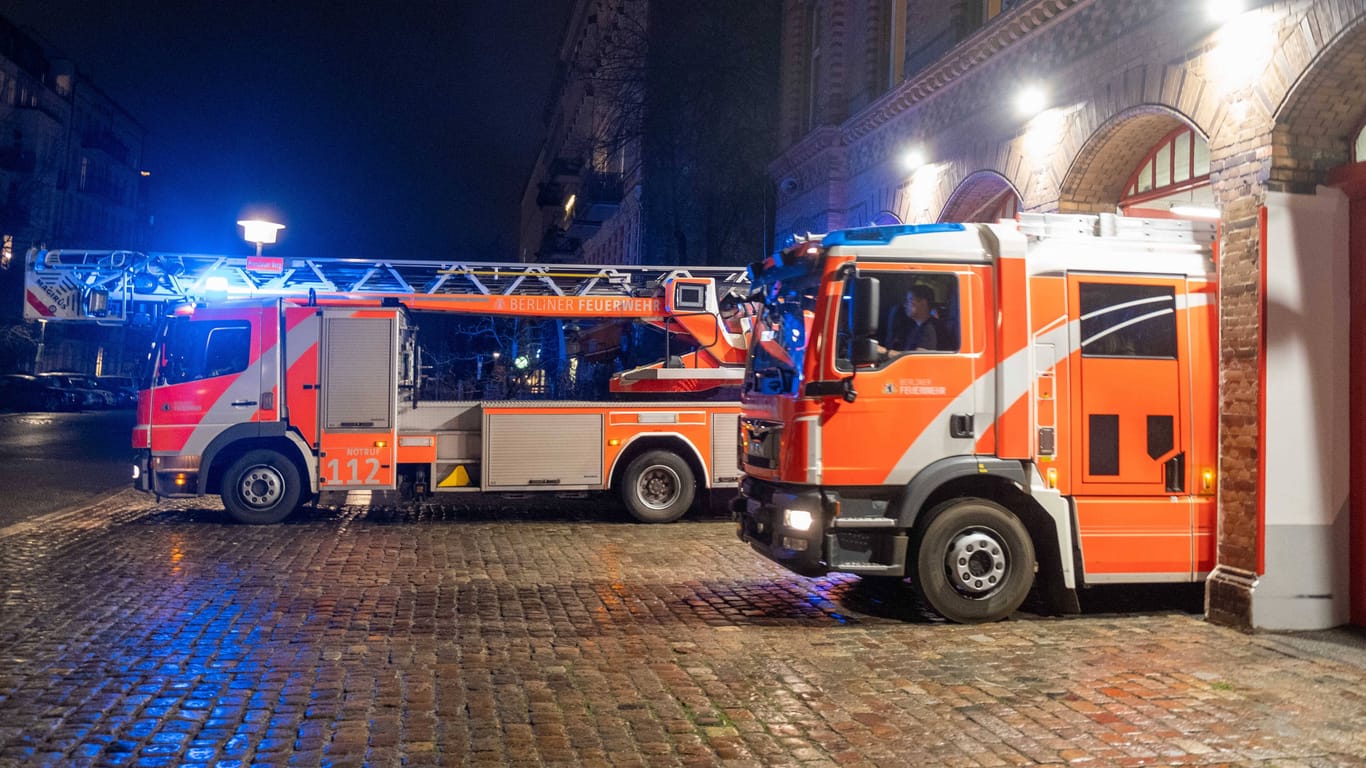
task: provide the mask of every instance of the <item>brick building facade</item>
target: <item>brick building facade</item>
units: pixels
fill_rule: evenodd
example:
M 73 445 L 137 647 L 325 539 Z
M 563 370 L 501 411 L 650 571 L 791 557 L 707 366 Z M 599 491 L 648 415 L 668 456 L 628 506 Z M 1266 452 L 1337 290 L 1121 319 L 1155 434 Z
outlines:
M 1354 155 L 1366 114 L 1366 0 L 1300 0 L 1231 4 L 1165 0 L 1131 3 L 1114 0 L 784 0 L 780 154 L 769 167 L 778 193 L 777 237 L 872 223 L 986 220 L 1003 211 L 1111 212 L 1129 209 L 1143 165 L 1173 136 L 1204 164 L 1144 203 L 1155 208 L 1198 196 L 1217 206 L 1221 227 L 1220 429 L 1218 565 L 1207 581 L 1207 614 L 1213 620 L 1243 626 L 1298 628 L 1366 621 L 1366 504 L 1348 478 L 1366 476 L 1366 412 L 1358 405 L 1366 391 L 1363 247 L 1366 236 L 1366 173 Z M 1027 115 L 1017 109 L 1018 98 L 1036 88 L 1040 103 Z M 913 170 L 901 161 L 912 150 L 922 158 Z

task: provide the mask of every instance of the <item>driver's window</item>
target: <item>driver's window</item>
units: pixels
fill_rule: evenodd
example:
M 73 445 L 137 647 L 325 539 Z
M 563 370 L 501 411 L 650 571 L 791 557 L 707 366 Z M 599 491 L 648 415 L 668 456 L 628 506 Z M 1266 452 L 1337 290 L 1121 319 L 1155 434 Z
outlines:
M 866 270 L 862 273 L 878 278 L 880 314 L 875 338 L 879 346 L 880 356 L 873 368 L 880 368 L 900 357 L 910 354 L 954 353 L 961 349 L 961 322 L 958 278 L 954 273 L 904 272 L 875 272 Z M 849 370 L 849 310 L 852 300 L 852 288 L 846 287 L 839 315 L 839 348 L 837 366 L 842 370 Z
M 221 323 L 208 321 L 180 321 L 172 324 L 166 340 L 166 346 L 160 374 L 160 384 L 177 384 L 241 372 L 248 367 L 250 352 L 250 326 L 241 320 Z

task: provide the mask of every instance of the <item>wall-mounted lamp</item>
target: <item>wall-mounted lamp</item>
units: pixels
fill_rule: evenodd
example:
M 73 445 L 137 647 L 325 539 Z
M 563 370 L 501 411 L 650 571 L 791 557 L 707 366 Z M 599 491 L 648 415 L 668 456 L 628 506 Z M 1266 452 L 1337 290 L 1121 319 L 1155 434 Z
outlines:
M 1015 106 L 1018 116 L 1026 118 L 1031 118 L 1043 111 L 1047 105 L 1047 95 L 1041 86 L 1034 85 L 1023 87 L 1017 94 L 1015 100 Z

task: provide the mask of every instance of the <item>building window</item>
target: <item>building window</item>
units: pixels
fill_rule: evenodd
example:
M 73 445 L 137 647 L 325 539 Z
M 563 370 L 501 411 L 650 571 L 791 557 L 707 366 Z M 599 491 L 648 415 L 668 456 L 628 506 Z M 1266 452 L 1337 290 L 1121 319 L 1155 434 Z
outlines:
M 904 70 L 906 31 L 906 0 L 880 0 L 879 15 L 879 43 L 874 84 L 876 92 L 883 92 L 898 84 L 904 78 Z
M 960 28 L 960 39 L 965 38 L 987 24 L 993 19 L 1018 4 L 1015 0 L 969 0 L 961 5 Z
M 1167 286 L 1084 283 L 1079 286 L 1081 316 L 1080 320 L 1081 350 L 1083 357 L 1134 357 L 1175 359 L 1177 352 L 1176 304 L 1173 289 Z
M 1169 133 L 1153 147 L 1132 172 L 1119 205 L 1127 213 L 1130 208 L 1138 207 L 1161 210 L 1166 204 L 1205 204 L 1209 186 L 1210 162 L 1207 142 L 1189 127 L 1184 126 Z
M 1366 162 L 1366 125 L 1362 129 L 1357 132 L 1354 144 L 1353 155 L 1354 162 Z
M 808 131 L 816 126 L 819 100 L 819 86 L 821 63 L 821 37 L 820 20 L 821 8 L 819 3 L 812 2 L 807 16 L 806 35 L 807 72 L 803 110 L 803 128 Z
M 86 191 L 88 182 L 89 162 L 89 157 L 82 157 L 80 161 L 80 165 L 78 187 L 78 191 Z

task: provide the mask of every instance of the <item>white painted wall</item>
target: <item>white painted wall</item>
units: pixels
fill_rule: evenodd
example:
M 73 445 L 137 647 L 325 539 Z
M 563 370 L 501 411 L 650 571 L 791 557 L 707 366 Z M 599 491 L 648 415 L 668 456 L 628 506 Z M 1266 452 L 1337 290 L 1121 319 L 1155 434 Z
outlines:
M 1269 192 L 1267 202 L 1266 310 L 1265 539 L 1265 573 L 1258 581 L 1252 594 L 1252 625 L 1264 629 L 1319 629 L 1345 624 L 1349 619 L 1349 467 L 1348 392 L 1349 382 L 1348 201 L 1339 189 L 1320 187 L 1314 196 Z

